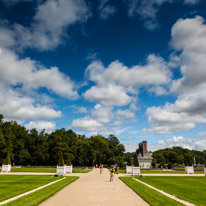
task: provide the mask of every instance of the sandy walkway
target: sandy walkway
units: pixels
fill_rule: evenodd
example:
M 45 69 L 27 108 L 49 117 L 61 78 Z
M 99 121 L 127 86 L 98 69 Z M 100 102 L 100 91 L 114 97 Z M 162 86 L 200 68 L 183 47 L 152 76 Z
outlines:
M 95 169 L 85 175 L 81 175 L 79 179 L 70 185 L 66 187 L 40 205 L 43 206 L 55 206 L 59 205 L 64 206 L 106 206 L 110 205 L 117 206 L 123 206 L 127 205 L 132 206 L 147 206 L 148 204 L 122 182 L 118 179 L 118 175 L 115 175 L 114 182 L 109 182 L 109 173 L 107 169 L 104 169 L 103 174 L 99 174 L 99 169 Z

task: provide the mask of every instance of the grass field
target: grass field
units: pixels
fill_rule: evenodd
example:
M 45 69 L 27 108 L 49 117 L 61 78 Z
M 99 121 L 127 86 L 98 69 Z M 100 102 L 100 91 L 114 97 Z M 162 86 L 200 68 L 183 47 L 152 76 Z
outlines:
M 51 176 L 26 176 L 8 175 L 0 175 L 0 202 L 2 201 L 18 195 L 31 190 L 40 186 L 44 185 L 48 183 L 56 180 L 62 178 L 61 176 L 57 177 Z
M 52 185 L 35 192 L 28 195 L 20 198 L 5 205 L 6 206 L 23 206 L 21 205 L 28 206 L 35 206 L 39 205 L 39 204 L 47 199 L 53 195 L 64 187 L 75 181 L 79 177 L 74 177 L 70 176 L 72 177 L 65 177 L 67 178 L 63 180 Z
M 34 168 L 30 167 L 32 168 L 13 168 L 12 167 L 11 172 L 36 172 L 51 173 L 56 173 L 56 168 Z M 73 173 L 87 173 L 91 171 L 91 169 L 86 169 L 88 170 L 84 169 L 73 169 Z
M 177 174 L 175 173 L 180 174 L 185 174 L 185 171 L 176 171 L 172 170 L 174 171 L 166 170 L 168 171 L 164 170 L 141 170 L 141 172 L 142 174 L 147 173 L 173 173 Z M 204 174 L 204 171 L 195 171 L 195 174 Z M 126 173 L 126 170 L 119 170 L 119 173 Z
M 194 204 L 200 206 L 206 205 L 206 177 L 135 177 L 138 179 L 153 186 L 179 198 L 185 200 Z
M 184 205 L 167 197 L 152 189 L 151 189 L 144 185 L 132 179 L 132 177 L 120 177 L 121 180 L 129 187 L 133 190 L 147 202 L 152 206 L 177 206 Z

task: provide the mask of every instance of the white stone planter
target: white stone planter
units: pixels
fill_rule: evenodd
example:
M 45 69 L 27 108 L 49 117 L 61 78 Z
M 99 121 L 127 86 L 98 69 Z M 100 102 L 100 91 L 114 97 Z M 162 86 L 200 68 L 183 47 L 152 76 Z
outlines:
M 140 167 L 134 167 L 133 165 L 132 169 L 132 173 L 133 177 L 135 175 L 140 175 L 141 173 Z
M 66 173 L 72 173 L 72 165 L 70 166 L 66 166 Z
M 204 173 L 206 177 L 206 168 L 204 168 Z
M 132 166 L 127 166 L 126 164 L 126 173 L 128 174 L 132 174 Z
M 11 170 L 11 165 L 4 165 L 3 163 L 1 172 L 10 172 Z
M 185 173 L 188 174 L 194 174 L 194 170 L 193 166 L 186 166 L 185 169 Z
M 56 173 L 59 175 L 65 175 L 66 173 L 66 166 L 58 166 L 57 164 L 57 168 Z

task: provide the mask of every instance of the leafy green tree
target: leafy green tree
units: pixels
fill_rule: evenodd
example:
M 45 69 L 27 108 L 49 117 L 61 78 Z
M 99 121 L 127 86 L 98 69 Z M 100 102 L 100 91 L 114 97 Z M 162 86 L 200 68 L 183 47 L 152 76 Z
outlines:
M 188 154 L 185 154 L 184 157 L 184 162 L 186 166 L 192 166 L 193 164 L 193 159 L 192 155 Z
M 0 164 L 2 164 L 3 160 L 4 155 L 5 157 L 6 151 L 6 144 L 4 136 L 2 131 L 0 127 Z
M 125 152 L 125 148 L 123 144 L 120 144 L 120 143 L 117 137 L 112 134 L 110 134 L 108 138 L 109 144 L 110 156 L 109 163 L 110 165 L 113 164 L 117 163 L 121 168 L 124 164 L 124 157 L 123 153 Z
M 176 160 L 178 159 L 178 156 L 176 152 L 174 151 L 170 151 L 169 154 L 169 162 L 173 163 L 173 164 L 177 162 Z
M 169 168 L 167 169 L 172 169 L 173 165 L 170 161 L 167 166 Z
M 29 152 L 28 146 L 29 134 L 25 127 L 18 124 L 16 123 L 18 122 L 13 122 L 12 127 L 12 131 L 15 137 L 14 141 L 13 142 L 13 151 L 15 164 L 19 164 L 22 165 L 27 164 L 31 164 L 31 155 Z M 32 155 L 34 155 L 33 153 Z
M 165 163 L 165 158 L 162 153 L 153 153 L 153 158 L 155 158 L 158 164 L 159 163 Z
M 15 137 L 14 133 L 13 135 L 12 126 L 13 122 L 3 122 L 1 125 L 1 129 L 4 136 L 5 144 L 5 151 L 6 153 L 10 153 L 12 160 L 13 158 L 13 144 Z
M 111 150 L 110 145 L 110 143 L 107 138 L 104 137 L 100 135 L 96 135 L 98 136 L 93 136 L 89 138 L 89 142 L 91 149 L 92 157 L 95 162 L 95 163 L 100 164 L 100 163 L 105 164 L 109 164 L 107 165 L 114 164 L 115 162 L 114 157 Z
M 70 151 L 69 152 L 69 147 L 67 142 L 65 141 L 64 140 L 66 133 L 65 134 L 65 129 L 59 129 L 61 130 L 56 130 L 56 131 L 51 133 L 48 137 L 49 151 L 49 162 L 51 165 L 55 165 L 58 160 L 60 150 L 63 154 L 68 155 Z
M 152 162 L 152 166 L 153 168 L 157 168 L 157 164 L 156 159 L 153 158 Z

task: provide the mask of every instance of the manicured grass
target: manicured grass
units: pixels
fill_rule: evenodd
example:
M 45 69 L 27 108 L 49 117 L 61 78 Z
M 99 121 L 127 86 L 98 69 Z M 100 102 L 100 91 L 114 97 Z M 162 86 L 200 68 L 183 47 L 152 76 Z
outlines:
M 11 172 L 42 172 L 45 173 L 43 172 L 48 173 L 55 173 L 56 172 L 56 168 L 13 168 L 12 167 Z
M 8 175 L 0 175 L 0 201 L 2 201 L 18 195 L 36 188 L 61 178 L 63 177 L 61 176 L 56 177 L 52 176 L 26 176 Z
M 141 170 L 141 172 L 142 174 L 147 173 L 170 173 L 181 174 L 185 174 L 185 171 L 177 171 L 171 170 L 173 171 L 167 170 Z M 202 171 L 195 171 L 195 174 L 204 174 L 204 172 Z M 126 170 L 119 170 L 119 173 L 126 173 Z
M 164 206 L 162 205 L 171 206 L 177 206 L 184 205 L 180 203 L 167 197 L 156 191 L 132 179 L 132 177 L 120 177 L 121 180 L 129 187 L 133 190 L 147 202 L 152 206 Z
M 135 177 L 138 179 L 166 192 L 179 198 L 185 200 L 194 204 L 200 206 L 206 205 L 206 177 Z
M 32 168 L 13 168 L 12 167 L 11 172 L 38 172 L 42 173 L 40 172 L 45 173 L 56 173 L 56 168 L 34 168 L 30 167 Z M 73 173 L 87 173 L 91 171 L 91 169 L 73 169 Z
M 69 177 L 65 177 L 67 178 L 63 180 L 52 185 L 35 192 L 28 195 L 20 198 L 5 205 L 8 206 L 23 206 L 21 205 L 30 206 L 36 206 L 50 197 L 63 188 L 73 182 L 80 177 L 75 177 L 71 176 Z

